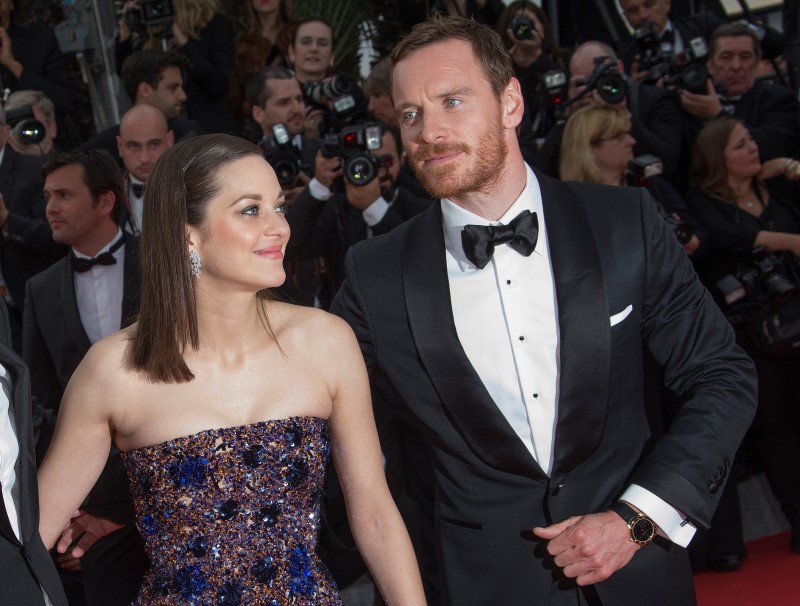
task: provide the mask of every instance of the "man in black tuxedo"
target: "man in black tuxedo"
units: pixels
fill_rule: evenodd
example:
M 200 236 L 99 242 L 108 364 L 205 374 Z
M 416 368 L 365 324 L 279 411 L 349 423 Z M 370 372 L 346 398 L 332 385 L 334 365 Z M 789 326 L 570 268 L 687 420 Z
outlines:
M 492 604 L 692 604 L 695 596 L 685 547 L 697 527 L 707 527 L 737 447 L 755 410 L 755 379 L 749 358 L 735 344 L 731 328 L 696 277 L 688 259 L 644 190 L 557 182 L 525 166 L 515 134 L 523 113 L 523 99 L 499 35 L 464 18 L 433 19 L 419 26 L 393 50 L 393 100 L 412 165 L 426 188 L 442 201 L 384 236 L 355 244 L 347 258 L 347 278 L 331 308 L 351 324 L 359 340 L 376 389 L 417 420 L 420 435 L 430 444 L 435 484 L 435 537 L 444 602 L 461 606 Z M 645 346 L 664 369 L 666 384 L 685 399 L 666 434 L 651 437 L 643 401 L 642 351 Z
M 0 582 L 3 604 L 39 606 L 49 605 L 66 606 L 67 602 L 53 563 L 38 533 L 39 513 L 31 406 L 30 375 L 22 359 L 12 350 L 9 317 L 5 303 L 0 299 L 0 415 L 0 492 L 2 496 L 0 511 Z
M 798 118 L 798 102 L 791 89 L 776 85 L 757 81 L 757 71 L 762 52 L 758 38 L 751 28 L 739 22 L 720 26 L 712 35 L 707 66 L 710 76 L 705 94 L 699 94 L 684 90 L 680 90 L 680 100 L 686 115 L 692 140 L 707 121 L 722 115 L 726 115 L 741 119 L 757 143 L 762 162 L 779 157 L 792 156 L 798 152 L 800 136 L 800 122 Z
M 48 267 L 64 255 L 67 248 L 52 240 L 51 229 L 45 217 L 45 201 L 42 194 L 43 179 L 40 172 L 46 158 L 17 153 L 8 143 L 11 129 L 5 124 L 5 113 L 0 107 L 0 273 L 4 282 L 2 296 L 10 302 L 9 312 L 15 349 L 21 351 L 21 329 L 25 295 L 25 283 L 32 276 Z
M 137 238 L 123 232 L 117 225 L 124 198 L 119 171 L 110 155 L 100 150 L 76 150 L 55 156 L 44 166 L 47 215 L 56 241 L 71 246 L 72 253 L 29 281 L 27 287 L 28 302 L 23 327 L 23 356 L 30 369 L 34 394 L 43 407 L 57 410 L 69 379 L 93 343 L 133 321 L 138 309 L 140 282 Z M 74 521 L 75 525 L 97 534 L 108 534 L 80 558 L 81 576 L 88 605 L 127 605 L 135 598 L 143 576 L 149 564 L 134 522 L 134 512 L 128 491 L 126 474 L 117 450 L 113 448 L 103 473 L 84 504 L 84 513 Z M 50 441 L 46 432 L 40 439 L 45 447 Z

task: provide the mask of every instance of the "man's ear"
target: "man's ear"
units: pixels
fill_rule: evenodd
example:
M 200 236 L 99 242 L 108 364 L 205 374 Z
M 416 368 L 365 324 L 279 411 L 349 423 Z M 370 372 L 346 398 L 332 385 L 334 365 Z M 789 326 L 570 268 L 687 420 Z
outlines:
M 168 130 L 166 137 L 166 147 L 169 148 L 173 146 L 174 142 L 174 134 L 172 130 Z
M 116 142 L 118 154 L 122 157 L 122 147 L 123 145 L 121 137 L 118 134 L 116 137 Z
M 524 100 L 521 92 L 521 88 L 517 78 L 512 77 L 500 96 L 503 126 L 507 128 L 517 128 L 521 122 L 524 111 Z
M 262 121 L 264 111 L 262 107 L 257 105 L 253 105 L 251 109 L 251 115 L 253 119 L 256 123 L 260 125 Z
M 145 82 L 140 82 L 137 87 L 136 92 L 136 98 L 134 101 L 135 104 L 138 101 L 148 101 L 151 97 L 154 90 L 152 86 Z
M 293 44 L 290 44 L 287 48 L 287 54 L 289 61 L 290 65 L 294 66 L 296 54 L 295 56 L 295 50 Z
M 98 195 L 97 202 L 97 206 L 101 209 L 102 213 L 106 215 L 110 215 L 115 205 L 116 199 L 115 194 L 111 191 L 107 191 Z

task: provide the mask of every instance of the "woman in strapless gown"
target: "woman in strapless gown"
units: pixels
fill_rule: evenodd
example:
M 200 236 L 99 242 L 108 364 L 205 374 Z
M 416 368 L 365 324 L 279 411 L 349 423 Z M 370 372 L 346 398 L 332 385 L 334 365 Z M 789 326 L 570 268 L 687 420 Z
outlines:
M 65 392 L 53 441 L 39 474 L 42 538 L 63 552 L 85 527 L 76 510 L 100 474 L 112 442 L 122 451 L 139 528 L 152 563 L 135 605 L 340 605 L 334 580 L 316 554 L 324 473 L 329 456 L 333 456 L 344 492 L 355 540 L 387 604 L 425 604 L 418 569 L 408 536 L 385 483 L 364 361 L 351 330 L 344 322 L 322 311 L 270 300 L 268 290 L 284 281 L 283 254 L 289 234 L 278 180 L 256 146 L 227 135 L 203 135 L 174 146 L 161 157 L 148 180 L 141 242 L 142 276 L 141 312 L 138 323 L 95 344 L 79 366 Z

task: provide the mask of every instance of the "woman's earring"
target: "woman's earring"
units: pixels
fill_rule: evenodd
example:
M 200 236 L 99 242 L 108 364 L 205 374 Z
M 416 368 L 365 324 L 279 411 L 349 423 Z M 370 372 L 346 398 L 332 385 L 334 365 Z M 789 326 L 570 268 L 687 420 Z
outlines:
M 201 271 L 201 265 L 202 267 L 200 256 L 196 250 L 192 249 L 189 256 L 190 260 L 190 266 L 191 273 L 194 278 L 199 278 Z

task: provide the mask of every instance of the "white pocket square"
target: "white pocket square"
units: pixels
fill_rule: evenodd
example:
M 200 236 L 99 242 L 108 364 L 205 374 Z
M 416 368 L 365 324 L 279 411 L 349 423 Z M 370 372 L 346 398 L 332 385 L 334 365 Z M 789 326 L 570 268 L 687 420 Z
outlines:
M 627 307 L 620 312 L 611 316 L 610 317 L 610 326 L 612 327 L 619 323 L 623 320 L 631 313 L 633 308 L 631 303 Z

